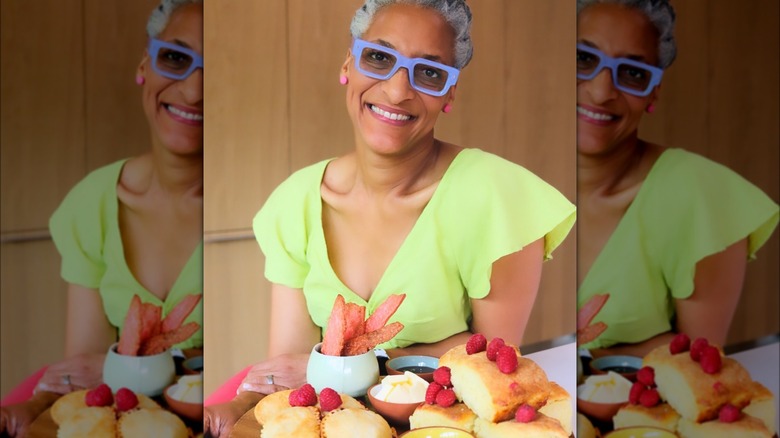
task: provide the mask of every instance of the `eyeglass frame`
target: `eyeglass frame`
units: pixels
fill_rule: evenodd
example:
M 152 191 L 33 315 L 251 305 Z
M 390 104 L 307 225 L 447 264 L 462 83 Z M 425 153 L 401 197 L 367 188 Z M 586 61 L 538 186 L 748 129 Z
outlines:
M 353 43 L 351 49 L 352 54 L 355 59 L 355 66 L 360 73 L 373 79 L 386 80 L 394 76 L 401 67 L 406 68 L 409 79 L 409 84 L 416 90 L 429 95 L 437 97 L 445 95 L 452 86 L 456 84 L 458 79 L 460 70 L 454 67 L 424 58 L 412 58 L 404 56 L 397 51 L 382 45 L 377 44 L 357 38 L 353 38 Z M 392 55 L 396 57 L 396 61 L 389 73 L 385 75 L 380 75 L 363 69 L 360 65 L 361 56 L 364 48 L 369 48 L 382 51 Z M 444 86 L 441 91 L 437 91 L 417 86 L 414 79 L 414 67 L 421 64 L 441 69 L 447 72 L 447 79 Z
M 605 67 L 611 69 L 613 85 L 618 89 L 624 92 L 640 97 L 644 97 L 650 94 L 655 87 L 660 83 L 664 72 L 661 68 L 648 64 L 627 58 L 621 57 L 612 57 L 593 47 L 578 42 L 577 49 L 599 57 L 599 62 L 591 74 L 582 74 L 577 71 L 577 79 L 590 80 L 597 76 Z M 620 84 L 617 77 L 618 73 L 617 67 L 622 64 L 645 69 L 651 73 L 651 77 L 646 89 L 642 91 L 626 87 Z
M 158 74 L 167 78 L 177 80 L 183 80 L 190 76 L 197 68 L 204 69 L 203 57 L 196 52 L 188 48 L 154 38 L 150 38 L 149 41 L 148 51 L 150 56 L 152 69 Z M 186 72 L 180 75 L 173 74 L 158 67 L 157 61 L 160 48 L 165 48 L 183 53 L 191 57 L 192 61 Z

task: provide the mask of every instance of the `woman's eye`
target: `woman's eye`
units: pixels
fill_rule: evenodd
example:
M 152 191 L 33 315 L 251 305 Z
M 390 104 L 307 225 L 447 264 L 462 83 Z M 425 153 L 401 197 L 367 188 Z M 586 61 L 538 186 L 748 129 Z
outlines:
M 631 77 L 635 79 L 644 79 L 646 75 L 646 73 L 643 69 L 635 68 L 631 68 L 627 69 L 627 74 Z
M 423 69 L 423 73 L 429 78 L 434 78 L 432 79 L 439 78 L 441 75 L 439 71 L 439 70 L 431 68 Z
M 370 53 L 369 54 L 369 58 L 375 61 L 382 62 L 388 60 L 388 56 L 384 53 L 375 51 Z
M 180 52 L 174 51 L 170 51 L 162 55 L 166 58 L 164 59 L 175 62 L 186 62 L 189 57 L 186 55 Z

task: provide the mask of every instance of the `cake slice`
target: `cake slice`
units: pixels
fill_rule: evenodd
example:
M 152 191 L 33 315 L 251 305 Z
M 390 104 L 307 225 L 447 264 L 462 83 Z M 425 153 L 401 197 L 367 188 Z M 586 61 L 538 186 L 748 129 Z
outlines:
M 555 382 L 550 381 L 549 394 L 546 404 L 539 409 L 539 412 L 554 419 L 558 420 L 567 436 L 571 436 L 573 427 L 572 421 L 573 415 L 573 406 L 570 394 L 563 388 Z
M 474 427 L 474 431 L 477 438 L 514 438 L 518 437 L 529 438 L 565 438 L 569 436 L 558 421 L 543 414 L 537 413 L 536 418 L 532 421 L 525 423 L 519 422 L 512 420 L 496 423 L 490 422 L 478 417 L 475 421 Z
M 260 434 L 260 438 L 285 438 L 289 437 L 306 438 L 320 438 L 320 412 L 314 407 L 290 407 L 279 412 L 273 417 L 264 421 Z
M 477 416 L 490 422 L 498 422 L 511 419 L 518 407 L 523 404 L 528 404 L 537 410 L 545 404 L 549 395 L 550 387 L 546 374 L 534 361 L 520 356 L 519 351 L 515 348 L 518 361 L 518 368 L 511 373 L 505 374 L 500 371 L 496 363 L 487 359 L 485 351 L 470 355 L 466 353 L 465 344 L 451 349 L 440 358 L 439 367 L 446 366 L 451 369 L 451 381 L 458 399 L 462 400 Z
M 614 429 L 638 426 L 644 426 L 665 429 L 673 432 L 677 429 L 677 425 L 680 417 L 678 413 L 667 403 L 662 403 L 652 407 L 646 407 L 642 405 L 636 405 L 628 404 L 622 407 L 613 418 Z
M 743 413 L 742 417 L 737 421 L 729 423 L 721 422 L 717 420 L 698 423 L 689 420 L 685 418 L 681 418 L 678 424 L 678 434 L 683 438 L 731 438 L 735 437 L 746 438 L 769 438 L 773 436 L 761 420 Z
M 682 417 L 694 422 L 703 422 L 717 418 L 720 407 L 729 403 L 740 409 L 748 405 L 752 395 L 751 384 L 752 380 L 746 370 L 736 360 L 722 356 L 722 368 L 714 374 L 705 373 L 698 362 L 693 361 L 688 352 L 671 354 L 668 345 L 662 345 L 651 351 L 643 360 L 643 365 L 654 368 L 656 386 L 661 398 L 667 401 Z
M 415 409 L 414 413 L 410 417 L 410 429 L 415 429 L 433 426 L 445 426 L 458 428 L 469 432 L 473 432 L 474 422 L 477 417 L 464 403 L 456 403 L 448 408 L 433 404 L 423 403 Z
M 744 408 L 742 412 L 759 419 L 763 422 L 772 435 L 777 434 L 776 425 L 776 408 L 773 393 L 760 383 L 755 381 L 751 383 L 752 396 L 750 404 Z

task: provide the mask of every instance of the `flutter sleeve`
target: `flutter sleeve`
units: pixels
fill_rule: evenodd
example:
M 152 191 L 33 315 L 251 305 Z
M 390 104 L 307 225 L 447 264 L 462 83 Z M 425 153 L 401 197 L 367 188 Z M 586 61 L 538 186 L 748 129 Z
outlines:
M 748 239 L 748 258 L 754 258 L 757 251 L 770 237 L 778 222 L 778 205 L 758 188 L 733 171 L 719 164 L 690 153 L 678 150 L 678 155 L 662 180 L 671 186 L 654 192 L 667 197 L 666 203 L 680 205 L 679 212 L 648 212 L 642 216 L 647 220 L 659 220 L 661 226 L 643 228 L 661 230 L 666 235 L 648 236 L 647 242 L 661 264 L 661 268 L 674 298 L 686 299 L 693 293 L 696 264 L 705 257 L 718 253 L 742 239 Z
M 489 293 L 492 264 L 502 257 L 518 251 L 540 238 L 544 238 L 544 259 L 550 259 L 553 251 L 560 245 L 571 229 L 575 220 L 575 207 L 556 189 L 523 167 L 492 154 L 482 153 L 477 159 L 471 162 L 450 188 L 456 191 L 459 202 L 450 204 L 450 211 L 446 214 L 451 217 L 451 224 L 457 228 L 450 231 L 458 236 L 455 250 L 462 279 L 470 298 L 477 299 L 483 298 Z

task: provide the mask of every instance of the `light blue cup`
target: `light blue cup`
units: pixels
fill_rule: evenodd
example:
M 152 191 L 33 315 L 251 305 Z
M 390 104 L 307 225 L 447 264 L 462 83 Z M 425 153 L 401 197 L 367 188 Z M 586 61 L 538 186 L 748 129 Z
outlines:
M 321 343 L 317 343 L 312 350 L 307 367 L 307 382 L 313 386 L 318 393 L 327 387 L 339 392 L 355 397 L 361 397 L 366 395 L 368 389 L 379 381 L 379 371 L 378 362 L 373 351 L 369 351 L 363 354 L 354 356 L 330 356 L 320 353 Z
M 161 395 L 166 387 L 173 383 L 175 379 L 175 365 L 170 350 L 152 356 L 133 356 L 121 355 L 116 352 L 116 342 L 110 348 L 106 356 L 103 371 L 103 380 L 114 392 L 123 387 L 142 394 L 152 397 Z

